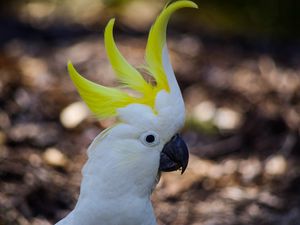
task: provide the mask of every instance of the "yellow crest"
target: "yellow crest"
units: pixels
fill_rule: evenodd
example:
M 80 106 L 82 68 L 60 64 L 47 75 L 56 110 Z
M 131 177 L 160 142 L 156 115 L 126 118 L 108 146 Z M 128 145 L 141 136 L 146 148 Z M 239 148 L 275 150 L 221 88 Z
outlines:
M 146 67 L 155 80 L 155 84 L 147 82 L 139 72 L 127 62 L 118 49 L 114 41 L 113 34 L 114 19 L 111 19 L 105 28 L 104 39 L 106 51 L 110 62 L 118 80 L 127 87 L 140 94 L 137 96 L 132 96 L 127 93 L 121 88 L 106 87 L 87 80 L 76 71 L 71 62 L 68 62 L 68 71 L 80 95 L 93 113 L 100 118 L 104 118 L 114 116 L 117 114 L 117 109 L 121 108 L 133 103 L 137 103 L 147 105 L 155 111 L 155 101 L 157 93 L 163 90 L 170 92 L 170 86 L 163 63 L 163 49 L 166 44 L 166 29 L 168 21 L 172 13 L 178 9 L 186 7 L 197 8 L 196 4 L 190 1 L 178 1 L 167 6 L 157 18 L 150 31 L 146 48 L 146 53 L 145 57 L 146 61 Z

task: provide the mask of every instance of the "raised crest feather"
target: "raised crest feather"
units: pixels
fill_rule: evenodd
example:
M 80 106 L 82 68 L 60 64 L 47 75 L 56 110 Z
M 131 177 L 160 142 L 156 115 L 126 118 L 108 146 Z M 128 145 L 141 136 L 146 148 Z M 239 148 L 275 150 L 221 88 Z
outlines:
M 148 83 L 147 83 L 143 77 L 134 67 L 129 64 L 121 54 L 116 45 L 114 41 L 113 34 L 113 28 L 115 20 L 116 19 L 111 19 L 105 28 L 104 39 L 106 50 L 107 55 L 114 71 L 121 83 L 125 84 L 128 87 L 132 89 L 141 93 L 148 92 L 146 93 L 151 92 L 152 86 Z
M 194 2 L 190 1 L 178 1 L 168 5 L 157 18 L 151 29 L 149 33 L 146 49 L 146 53 L 145 57 L 150 73 L 154 76 L 157 83 L 157 86 L 165 90 L 169 90 L 168 76 L 172 76 L 172 74 L 167 74 L 164 67 L 163 62 L 163 50 L 166 45 L 166 30 L 169 19 L 172 14 L 177 10 L 181 8 L 187 8 L 185 7 L 194 8 L 199 8 Z
M 146 67 L 151 75 L 155 80 L 155 84 L 146 81 L 138 70 L 137 70 L 127 62 L 118 49 L 115 43 L 113 35 L 113 28 L 115 20 L 111 19 L 105 28 L 104 37 L 105 46 L 108 57 L 117 78 L 121 84 L 137 93 L 136 96 L 129 95 L 122 87 L 115 88 L 111 87 L 107 87 L 100 85 L 88 80 L 82 76 L 76 71 L 71 62 L 68 62 L 68 70 L 71 78 L 83 100 L 97 117 L 102 118 L 112 117 L 117 115 L 117 109 L 125 107 L 130 104 L 136 103 L 146 105 L 152 108 L 154 112 L 156 112 L 155 105 L 156 95 L 162 90 L 169 92 L 171 92 L 173 83 L 169 81 L 171 76 L 175 75 L 168 73 L 164 67 L 163 52 L 166 47 L 166 29 L 168 21 L 172 13 L 178 9 L 186 7 L 197 8 L 196 4 L 190 1 L 178 1 L 168 5 L 157 18 L 150 31 L 146 48 L 146 52 L 145 59 L 147 64 Z M 169 60 L 168 63 L 168 67 L 171 67 Z M 178 85 L 172 89 L 178 88 Z

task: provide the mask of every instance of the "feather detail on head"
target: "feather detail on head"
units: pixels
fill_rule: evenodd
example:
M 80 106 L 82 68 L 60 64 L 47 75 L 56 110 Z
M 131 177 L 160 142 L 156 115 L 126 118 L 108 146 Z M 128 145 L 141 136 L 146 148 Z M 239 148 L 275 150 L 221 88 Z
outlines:
M 166 29 L 168 21 L 172 13 L 178 9 L 186 7 L 197 8 L 196 4 L 190 1 L 178 1 L 167 6 L 157 18 L 150 31 L 146 48 L 146 66 L 150 74 L 155 80 L 155 84 L 146 81 L 137 69 L 129 64 L 121 54 L 114 41 L 113 34 L 114 19 L 110 20 L 105 29 L 104 38 L 106 51 L 110 62 L 118 80 L 126 87 L 138 93 L 137 97 L 130 95 L 121 88 L 106 87 L 87 80 L 76 71 L 71 62 L 68 63 L 68 71 L 79 93 L 90 109 L 97 117 L 102 118 L 112 117 L 117 115 L 117 110 L 134 103 L 146 105 L 156 112 L 155 104 L 158 93 L 163 90 L 169 93 L 176 89 L 180 92 L 166 50 Z

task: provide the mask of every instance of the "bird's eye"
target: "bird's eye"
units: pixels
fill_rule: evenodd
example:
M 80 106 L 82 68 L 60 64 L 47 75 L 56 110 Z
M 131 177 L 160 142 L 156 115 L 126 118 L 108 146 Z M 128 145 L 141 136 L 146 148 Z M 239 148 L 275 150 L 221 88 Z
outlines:
M 159 136 L 156 132 L 152 131 L 148 131 L 148 132 L 143 133 L 140 138 L 141 142 L 146 146 L 147 146 L 151 147 L 159 144 Z

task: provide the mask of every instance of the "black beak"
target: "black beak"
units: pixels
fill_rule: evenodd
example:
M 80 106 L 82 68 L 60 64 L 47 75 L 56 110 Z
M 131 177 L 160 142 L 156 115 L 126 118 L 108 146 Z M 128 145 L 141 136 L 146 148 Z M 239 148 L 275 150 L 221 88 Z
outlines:
M 180 169 L 181 167 L 181 174 L 183 174 L 188 164 L 189 154 L 186 144 L 178 134 L 177 134 L 167 143 L 166 143 L 161 153 L 160 158 L 160 162 L 159 171 L 166 172 L 174 171 Z

